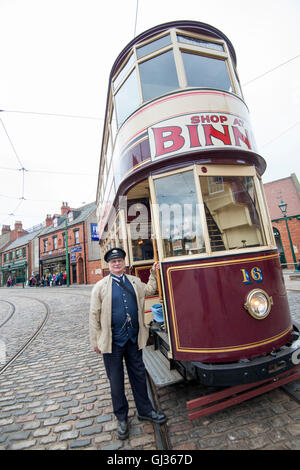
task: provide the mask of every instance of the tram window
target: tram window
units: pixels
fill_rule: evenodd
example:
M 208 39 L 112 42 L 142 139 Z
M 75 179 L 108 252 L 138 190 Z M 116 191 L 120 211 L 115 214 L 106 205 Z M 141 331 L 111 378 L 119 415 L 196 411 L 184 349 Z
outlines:
M 132 257 L 133 261 L 152 260 L 154 257 L 153 246 L 151 238 L 151 220 L 149 202 L 148 198 L 128 200 L 128 205 L 127 220 L 129 228 L 132 253 Z
M 228 91 L 232 91 L 232 87 L 226 63 L 224 60 L 183 52 L 182 55 L 186 76 L 188 86 L 196 86 L 214 88 Z
M 205 248 L 198 204 L 194 179 L 193 172 L 189 171 L 184 173 L 176 174 L 154 180 L 159 212 L 161 235 L 163 241 L 164 253 L 165 257 L 196 254 L 205 252 Z
M 211 49 L 224 52 L 224 48 L 222 44 L 215 43 L 200 39 L 177 34 L 177 37 L 178 41 L 183 43 L 195 45 L 208 48 Z
M 173 51 L 171 50 L 146 61 L 141 63 L 139 66 L 143 97 L 144 101 L 152 99 L 158 96 L 171 91 L 179 87 L 175 63 L 173 53 Z
M 261 246 L 266 245 L 263 231 L 260 212 L 254 186 L 254 181 L 252 177 L 237 176 L 227 177 L 200 177 L 200 183 L 204 204 L 209 237 L 212 251 L 218 251 L 238 249 Z
M 115 99 L 117 116 L 118 126 L 120 127 L 128 116 L 135 111 L 140 104 L 140 99 L 138 91 L 138 82 L 136 72 L 134 69 L 132 73 L 131 73 L 115 95 Z
M 122 81 L 123 79 L 129 71 L 132 66 L 133 66 L 134 62 L 134 55 L 132 54 L 131 56 L 124 67 L 123 68 L 119 73 L 113 83 L 114 83 L 114 89 L 116 89 Z
M 137 57 L 140 58 L 170 44 L 171 43 L 171 39 L 169 34 L 167 35 L 162 37 L 143 46 L 137 48 Z

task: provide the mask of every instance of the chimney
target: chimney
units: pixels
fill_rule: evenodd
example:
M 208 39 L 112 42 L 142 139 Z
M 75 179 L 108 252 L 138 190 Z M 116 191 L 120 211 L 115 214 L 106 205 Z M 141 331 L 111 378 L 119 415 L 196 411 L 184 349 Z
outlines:
M 14 230 L 17 231 L 23 231 L 22 226 L 22 222 L 20 221 L 15 221 L 15 226 Z
M 45 221 L 46 227 L 48 227 L 52 225 L 52 218 L 50 214 L 47 214 Z
M 67 214 L 69 212 L 71 208 L 69 206 L 67 202 L 63 202 L 61 208 L 61 215 L 63 216 Z
M 2 233 L 0 234 L 4 235 L 6 233 L 10 232 L 11 230 L 9 225 L 2 225 Z

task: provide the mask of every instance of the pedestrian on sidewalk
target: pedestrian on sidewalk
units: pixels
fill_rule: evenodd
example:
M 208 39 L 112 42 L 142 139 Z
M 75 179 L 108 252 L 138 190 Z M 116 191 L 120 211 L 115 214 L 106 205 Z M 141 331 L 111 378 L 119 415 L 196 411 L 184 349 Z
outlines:
M 128 402 L 125 395 L 123 360 L 124 358 L 138 413 L 138 419 L 160 424 L 164 423 L 167 419 L 165 415 L 154 410 L 148 396 L 146 381 L 146 372 L 142 356 L 142 350 L 147 344 L 149 331 L 144 321 L 144 302 L 145 296 L 153 295 L 157 290 L 157 282 L 155 272 L 159 267 L 159 263 L 154 263 L 150 272 L 150 276 L 147 284 L 143 283 L 140 279 L 134 276 L 124 274 L 126 252 L 120 248 L 112 248 L 103 256 L 108 265 L 110 274 L 97 282 L 92 291 L 91 298 L 89 326 L 90 330 L 90 339 L 92 347 L 96 353 L 102 354 L 107 375 L 110 382 L 113 410 L 118 422 L 118 434 L 120 439 L 125 439 L 129 436 L 128 423 Z

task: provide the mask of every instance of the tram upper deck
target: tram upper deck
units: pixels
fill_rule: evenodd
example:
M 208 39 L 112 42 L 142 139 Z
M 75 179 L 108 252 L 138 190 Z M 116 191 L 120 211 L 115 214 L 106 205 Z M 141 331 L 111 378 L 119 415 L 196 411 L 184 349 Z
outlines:
M 183 202 L 186 185 L 185 178 L 200 179 L 191 185 L 193 195 L 186 200 L 193 206 L 202 205 L 202 218 L 206 220 L 208 228 L 198 237 L 197 246 L 178 248 L 166 242 L 159 249 L 161 257 L 207 253 L 260 246 L 275 246 L 272 231 L 264 225 L 267 218 L 267 211 L 259 178 L 265 169 L 265 160 L 257 153 L 249 117 L 249 113 L 243 98 L 236 69 L 236 58 L 234 49 L 228 38 L 220 31 L 207 24 L 191 21 L 177 21 L 157 26 L 141 34 L 125 47 L 113 65 L 110 77 L 97 194 L 97 207 L 100 224 L 100 237 L 110 218 L 116 220 L 116 212 L 121 196 L 126 196 L 131 202 L 144 201 L 146 206 L 143 225 L 150 220 L 150 202 L 160 204 L 164 202 L 175 203 L 180 195 Z M 177 175 L 169 176 L 163 180 L 148 181 L 148 177 L 154 178 L 166 171 L 182 172 Z M 119 232 L 124 223 L 119 219 L 113 232 Z M 177 192 L 177 199 L 168 188 L 170 184 Z M 132 255 L 132 262 L 139 261 L 139 257 Z M 149 198 L 151 186 L 154 197 Z M 182 170 L 191 170 L 183 176 Z M 149 232 L 145 239 L 152 238 Z M 167 191 L 168 198 L 161 191 Z M 213 237 L 212 230 L 218 231 Z

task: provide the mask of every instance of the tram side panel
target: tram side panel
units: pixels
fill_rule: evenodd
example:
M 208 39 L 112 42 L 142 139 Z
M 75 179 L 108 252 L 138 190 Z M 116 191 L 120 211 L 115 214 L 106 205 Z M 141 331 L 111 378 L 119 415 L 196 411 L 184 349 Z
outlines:
M 240 256 L 171 263 L 163 263 L 163 269 L 169 325 L 174 359 L 181 361 L 197 361 L 213 363 L 231 362 L 244 358 L 251 358 L 269 353 L 287 343 L 291 337 L 292 325 L 284 282 L 282 277 L 278 255 L 276 251 L 252 254 L 244 254 Z M 260 319 L 254 318 L 245 308 L 246 299 L 250 291 L 259 288 L 270 295 L 272 305 L 267 317 Z

